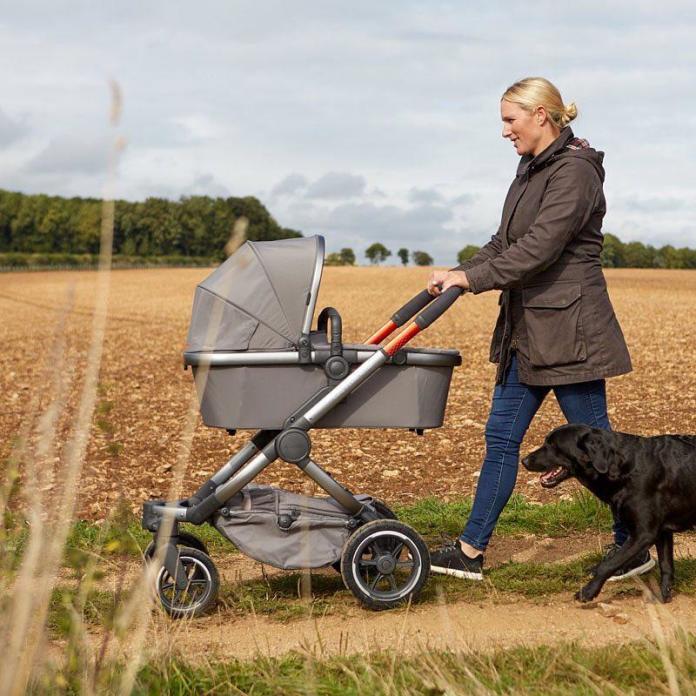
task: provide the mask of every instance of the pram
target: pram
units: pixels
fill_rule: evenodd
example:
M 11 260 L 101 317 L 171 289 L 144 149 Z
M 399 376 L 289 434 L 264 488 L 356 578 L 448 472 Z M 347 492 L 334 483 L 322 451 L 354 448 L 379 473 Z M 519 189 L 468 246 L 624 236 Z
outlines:
M 341 314 L 330 306 L 319 313 L 316 330 L 311 329 L 324 262 L 324 239 L 317 237 L 245 243 L 196 288 L 184 365 L 192 367 L 203 423 L 235 433 L 237 429 L 258 429 L 258 433 L 189 498 L 172 502 L 151 499 L 143 504 L 142 525 L 156 537 L 145 556 L 158 564 L 155 587 L 163 608 L 174 617 L 198 616 L 215 605 L 219 587 L 218 573 L 201 539 L 179 527 L 181 523 L 210 524 L 248 556 L 281 569 L 306 569 L 332 566 L 341 573 L 345 585 L 365 607 L 389 609 L 418 596 L 431 569 L 427 547 L 417 531 L 400 521 L 384 503 L 366 494 L 353 494 L 317 464 L 311 451 L 310 430 L 317 428 L 407 428 L 421 435 L 425 429 L 441 427 L 453 368 L 462 362 L 457 350 L 404 348 L 405 344 L 444 313 L 461 294 L 461 288 L 451 288 L 435 300 L 425 289 L 404 305 L 364 344 L 343 344 Z M 277 488 L 252 484 L 253 479 L 277 459 L 294 464 L 331 497 L 308 497 Z M 379 344 L 418 313 L 418 317 L 382 348 Z

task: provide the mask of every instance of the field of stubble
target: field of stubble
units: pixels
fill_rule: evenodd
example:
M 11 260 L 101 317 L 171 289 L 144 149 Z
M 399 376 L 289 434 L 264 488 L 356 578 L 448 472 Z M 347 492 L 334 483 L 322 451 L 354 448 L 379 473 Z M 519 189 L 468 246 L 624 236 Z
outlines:
M 184 348 L 194 287 L 209 271 L 204 269 L 113 271 L 98 403 L 82 479 L 78 512 L 83 518 L 103 518 L 112 506 L 124 500 L 135 510 L 143 499 L 167 494 L 192 400 L 192 374 L 182 369 L 181 352 Z M 313 433 L 313 452 L 319 462 L 353 490 L 375 494 L 391 502 L 407 502 L 432 494 L 449 500 L 472 494 L 484 449 L 483 434 L 495 369 L 487 360 L 488 343 L 497 311 L 497 292 L 463 299 L 413 344 L 459 349 L 464 363 L 455 370 L 444 427 L 420 437 L 397 430 L 333 430 Z M 66 405 L 60 411 L 58 444 L 52 459 L 58 463 L 75 414 L 90 333 L 96 276 L 92 271 L 0 274 L 2 365 L 0 372 L 0 462 L 5 463 L 19 437 L 34 433 L 43 413 L 59 396 L 55 388 L 56 371 L 65 377 Z M 607 272 L 610 294 L 633 356 L 634 373 L 609 381 L 609 412 L 615 429 L 649 435 L 664 432 L 696 432 L 696 271 L 614 270 Z M 317 309 L 332 304 L 344 318 L 344 341 L 362 341 L 384 322 L 398 306 L 423 287 L 429 271 L 415 268 L 326 268 Z M 242 432 L 232 439 L 223 431 L 205 428 L 198 418 L 181 492 L 187 495 L 224 462 L 250 435 Z M 539 445 L 546 432 L 563 421 L 553 397 L 548 398 L 522 446 L 525 451 Z M 517 490 L 532 500 L 546 501 L 569 493 L 569 486 L 543 492 L 534 478 L 522 471 Z M 301 490 L 303 481 L 297 470 L 276 462 L 261 480 Z

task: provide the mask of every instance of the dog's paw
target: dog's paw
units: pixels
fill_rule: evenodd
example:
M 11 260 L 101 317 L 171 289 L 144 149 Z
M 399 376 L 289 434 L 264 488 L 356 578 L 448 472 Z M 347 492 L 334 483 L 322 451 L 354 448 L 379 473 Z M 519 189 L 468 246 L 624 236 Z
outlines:
M 588 583 L 588 584 L 581 588 L 575 595 L 575 599 L 580 602 L 585 603 L 590 602 L 598 595 L 598 590 L 594 587 L 593 587 L 592 583 Z
M 673 598 L 672 591 L 672 586 L 666 586 L 661 587 L 660 598 L 663 603 L 667 603 L 671 602 Z

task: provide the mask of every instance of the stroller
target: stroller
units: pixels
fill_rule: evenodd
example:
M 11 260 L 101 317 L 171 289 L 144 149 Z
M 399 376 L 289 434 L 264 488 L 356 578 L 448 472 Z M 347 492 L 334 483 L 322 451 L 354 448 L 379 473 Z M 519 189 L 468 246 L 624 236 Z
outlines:
M 341 314 L 329 306 L 319 313 L 316 330 L 311 329 L 324 261 L 324 239 L 317 237 L 245 243 L 196 288 L 184 366 L 192 368 L 204 424 L 234 433 L 240 428 L 259 431 L 191 497 L 173 502 L 150 500 L 143 504 L 142 526 L 155 536 L 144 555 L 156 564 L 156 592 L 165 611 L 175 618 L 202 615 L 216 603 L 220 577 L 201 539 L 180 528 L 180 523 L 209 524 L 250 558 L 283 569 L 335 568 L 361 605 L 373 609 L 389 609 L 418 596 L 431 569 L 427 547 L 417 531 L 400 521 L 384 503 L 368 495 L 352 493 L 321 468 L 311 450 L 310 430 L 317 428 L 407 428 L 419 434 L 442 425 L 452 371 L 462 361 L 458 351 L 404 347 L 406 343 L 445 312 L 461 294 L 461 288 L 451 288 L 436 300 L 424 290 L 408 302 L 364 344 L 343 344 Z M 255 485 L 251 482 L 277 458 L 292 464 L 316 482 L 330 497 L 308 497 L 270 486 Z M 379 344 L 418 313 L 417 318 L 382 348 Z

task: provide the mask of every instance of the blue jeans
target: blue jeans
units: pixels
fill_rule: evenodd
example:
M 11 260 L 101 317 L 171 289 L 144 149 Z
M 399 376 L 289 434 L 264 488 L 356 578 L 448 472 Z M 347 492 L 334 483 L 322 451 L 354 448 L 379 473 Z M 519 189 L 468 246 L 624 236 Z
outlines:
M 491 409 L 485 431 L 486 453 L 480 474 L 472 510 L 460 539 L 481 551 L 485 550 L 501 512 L 512 494 L 517 476 L 520 445 L 531 421 L 552 388 L 562 412 L 569 423 L 579 423 L 603 429 L 611 429 L 607 413 L 605 381 L 599 380 L 551 387 L 526 385 L 519 382 L 516 355 L 513 355 L 504 383 L 495 386 Z M 622 545 L 628 537 L 628 531 L 615 516 L 613 532 L 616 544 Z

